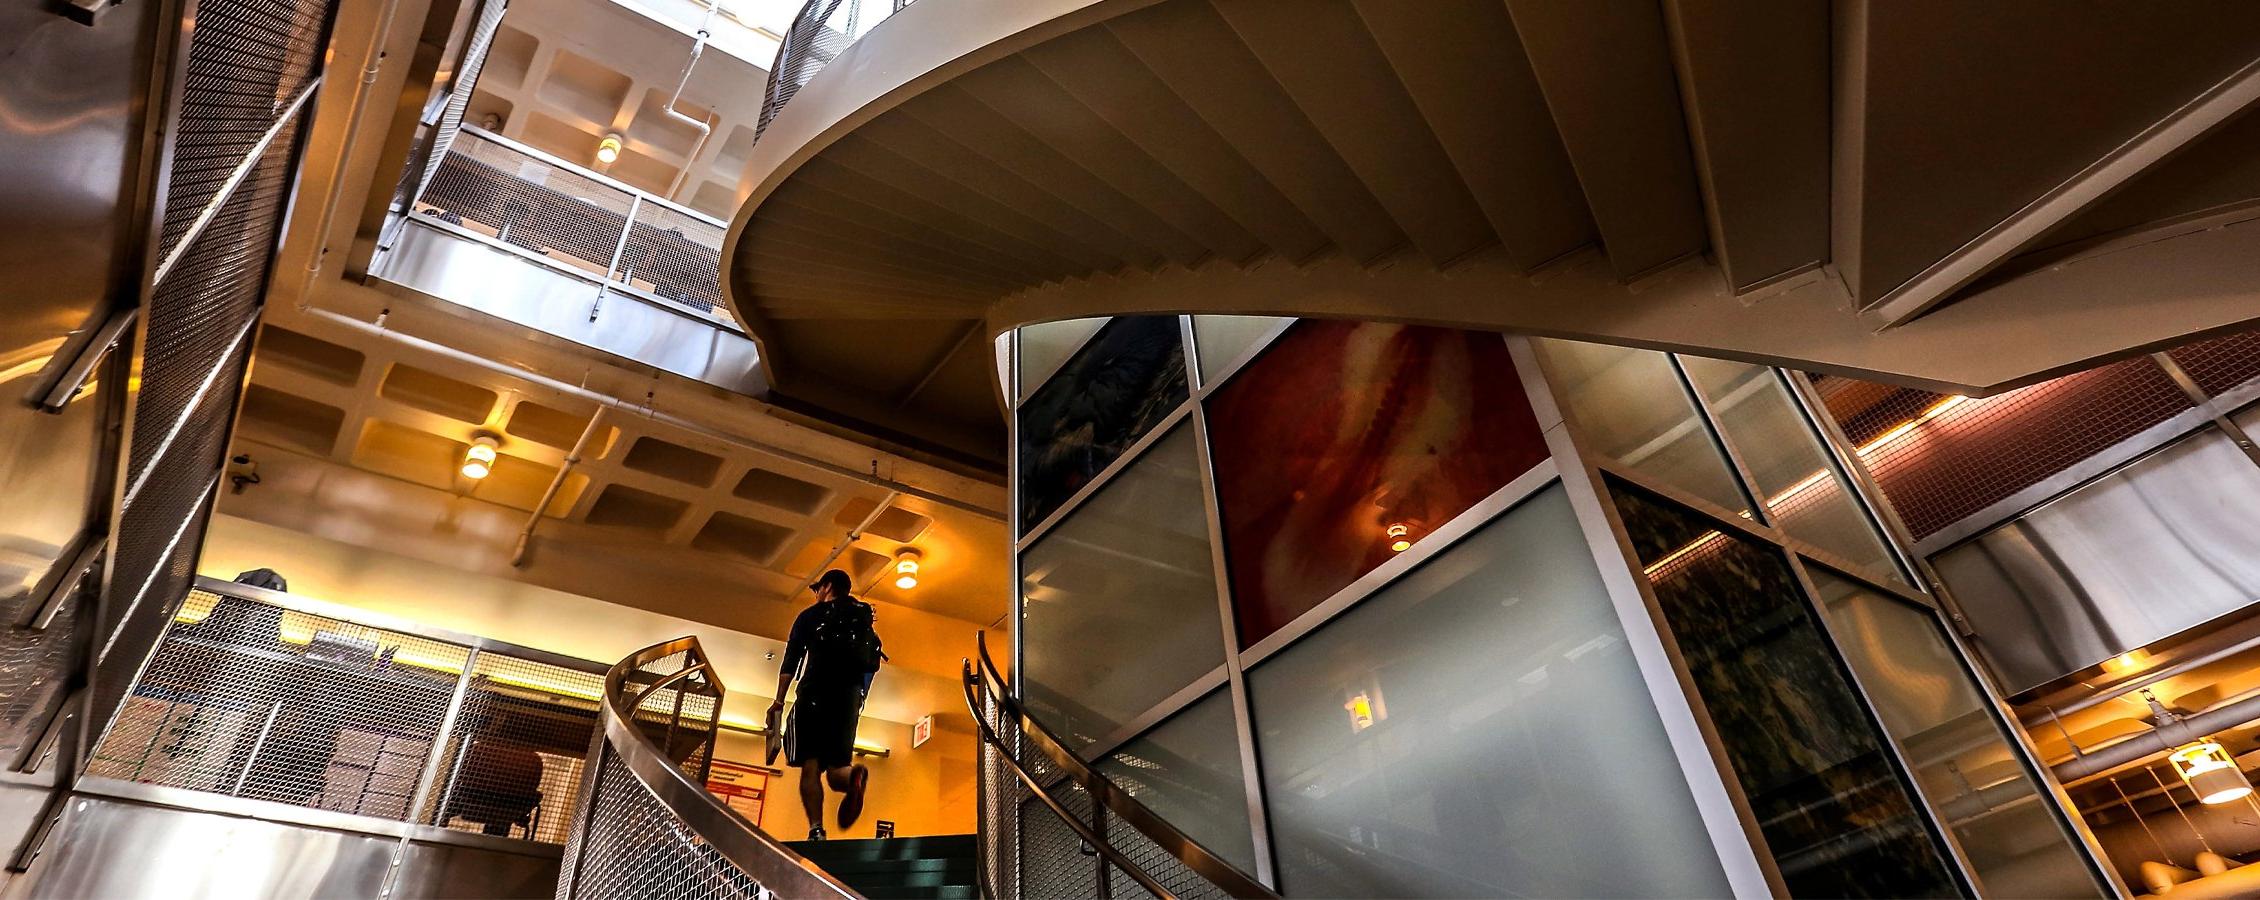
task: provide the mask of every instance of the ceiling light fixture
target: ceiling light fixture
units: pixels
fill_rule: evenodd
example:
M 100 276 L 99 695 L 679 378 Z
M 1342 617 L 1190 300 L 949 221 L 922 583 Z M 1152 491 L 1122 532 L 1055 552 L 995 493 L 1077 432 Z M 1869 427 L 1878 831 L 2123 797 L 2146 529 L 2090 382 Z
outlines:
M 1391 541 L 1390 546 L 1391 552 L 1402 552 L 1412 547 L 1412 542 L 1409 538 L 1409 526 L 1400 523 L 1387 526 L 1386 532 Z
M 622 138 L 617 134 L 608 133 L 602 138 L 596 152 L 596 159 L 600 165 L 610 165 L 618 159 L 622 150 L 623 144 Z
M 921 552 L 915 548 L 905 547 L 896 552 L 894 567 L 896 575 L 894 582 L 896 588 L 906 590 L 914 589 L 919 584 L 918 573 L 920 569 Z
M 464 461 L 460 471 L 464 477 L 474 480 L 484 479 L 488 476 L 497 460 L 498 441 L 494 436 L 481 434 L 474 437 L 473 442 L 466 450 Z
M 2217 741 L 2207 739 L 2187 744 L 2175 750 L 2168 756 L 2176 771 L 2205 805 L 2216 805 L 2241 800 L 2253 794 L 2255 790 L 2234 760 Z

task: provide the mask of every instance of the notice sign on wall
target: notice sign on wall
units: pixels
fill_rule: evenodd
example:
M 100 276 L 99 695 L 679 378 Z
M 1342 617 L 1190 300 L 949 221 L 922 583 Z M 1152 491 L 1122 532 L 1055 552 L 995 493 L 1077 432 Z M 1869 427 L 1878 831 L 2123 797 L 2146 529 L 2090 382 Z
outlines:
M 707 785 L 708 791 L 756 825 L 760 825 L 767 785 L 774 770 L 718 759 L 711 762 Z
M 921 746 L 931 738 L 933 729 L 933 716 L 929 714 L 918 719 L 913 728 L 912 745 L 914 749 Z

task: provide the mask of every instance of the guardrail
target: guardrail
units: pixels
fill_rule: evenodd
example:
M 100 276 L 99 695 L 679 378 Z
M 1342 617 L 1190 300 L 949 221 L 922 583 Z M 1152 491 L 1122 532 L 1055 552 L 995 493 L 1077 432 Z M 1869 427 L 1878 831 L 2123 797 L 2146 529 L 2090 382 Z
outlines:
M 477 127 L 464 126 L 408 210 L 408 221 L 436 227 L 595 283 L 587 318 L 596 321 L 608 296 L 617 293 L 678 310 L 732 330 L 741 330 L 720 297 L 721 250 L 728 224 L 565 160 Z
M 806 0 L 782 39 L 757 119 L 755 136 L 757 141 L 780 110 L 804 85 L 855 41 L 879 23 L 909 5 L 914 0 Z
M 977 658 L 963 663 L 963 689 L 979 735 L 980 874 L 987 896 L 995 898 L 1065 896 L 1187 898 L 1277 898 L 1277 894 L 1192 840 L 1079 759 L 1049 729 L 1025 713 L 988 655 L 984 639 L 977 639 Z
M 686 637 L 645 648 L 614 665 L 604 680 L 600 735 L 591 747 L 582 803 L 565 856 L 556 897 L 601 900 L 665 897 L 677 900 L 765 900 L 772 897 L 851 898 L 858 895 L 750 823 L 703 788 L 725 690 L 695 637 Z

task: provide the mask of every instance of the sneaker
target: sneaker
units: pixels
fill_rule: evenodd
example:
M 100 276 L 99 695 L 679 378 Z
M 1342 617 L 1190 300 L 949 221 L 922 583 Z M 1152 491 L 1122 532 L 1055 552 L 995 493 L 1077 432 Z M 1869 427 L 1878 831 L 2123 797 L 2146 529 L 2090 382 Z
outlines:
M 826 841 L 826 830 L 819 825 L 811 827 L 807 841 L 814 842 Z
M 839 825 L 844 829 L 851 827 L 859 818 L 863 807 L 869 776 L 867 767 L 861 764 L 852 766 L 849 787 L 841 802 L 838 812 Z

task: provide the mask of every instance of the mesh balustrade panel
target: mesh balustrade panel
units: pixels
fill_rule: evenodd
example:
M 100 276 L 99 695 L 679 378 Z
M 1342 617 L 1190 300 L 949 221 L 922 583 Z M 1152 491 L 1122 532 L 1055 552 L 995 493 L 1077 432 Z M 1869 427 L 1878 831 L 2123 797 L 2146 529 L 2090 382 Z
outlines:
M 849 46 L 858 34 L 861 0 L 808 0 L 799 11 L 782 39 L 757 119 L 755 136 L 757 141 L 785 104 L 820 71 Z
M 254 601 L 196 591 L 190 596 L 102 740 L 87 771 L 94 775 L 404 821 L 468 651 L 459 646 L 286 609 Z
M 1018 829 L 1019 861 L 1019 896 L 1033 898 L 1102 896 L 1099 880 L 1099 858 L 1068 824 L 1037 798 L 1030 796 L 1020 804 Z M 1064 785 L 1051 790 L 1052 798 L 1072 814 L 1088 824 L 1092 813 L 1092 800 L 1080 786 Z
M 2251 331 L 2194 343 L 2168 351 L 2168 355 L 2187 372 L 2205 393 L 2216 396 L 2228 393 L 2260 377 L 2260 331 Z
M 620 280 L 632 287 L 706 311 L 715 312 L 720 304 L 720 255 L 726 228 L 670 207 L 648 202 L 638 209 L 636 224 L 622 258 Z
M 2107 448 L 2192 407 L 2190 400 L 2154 362 L 2145 357 L 2130 359 L 1989 398 L 1958 401 L 1945 395 L 1833 376 L 1813 376 L 1816 390 L 1916 539 L 1920 539 L 2065 470 Z
M 601 278 L 608 274 L 635 199 L 633 193 L 536 158 L 515 149 L 471 134 L 456 138 L 416 205 L 416 214 L 455 224 Z
M 180 126 L 176 129 L 161 236 L 161 259 L 178 245 L 230 175 L 314 76 L 329 5 L 325 0 L 214 0 L 198 4 L 181 90 Z
M 597 731 L 603 676 L 484 651 L 473 663 L 473 675 L 458 722 L 445 749 L 446 761 L 437 787 L 418 820 L 452 829 L 563 844 L 569 836 L 588 751 Z
M 767 896 L 758 883 L 720 854 L 640 784 L 608 746 L 602 752 L 586 828 L 576 831 L 556 897 L 584 900 L 750 900 Z

